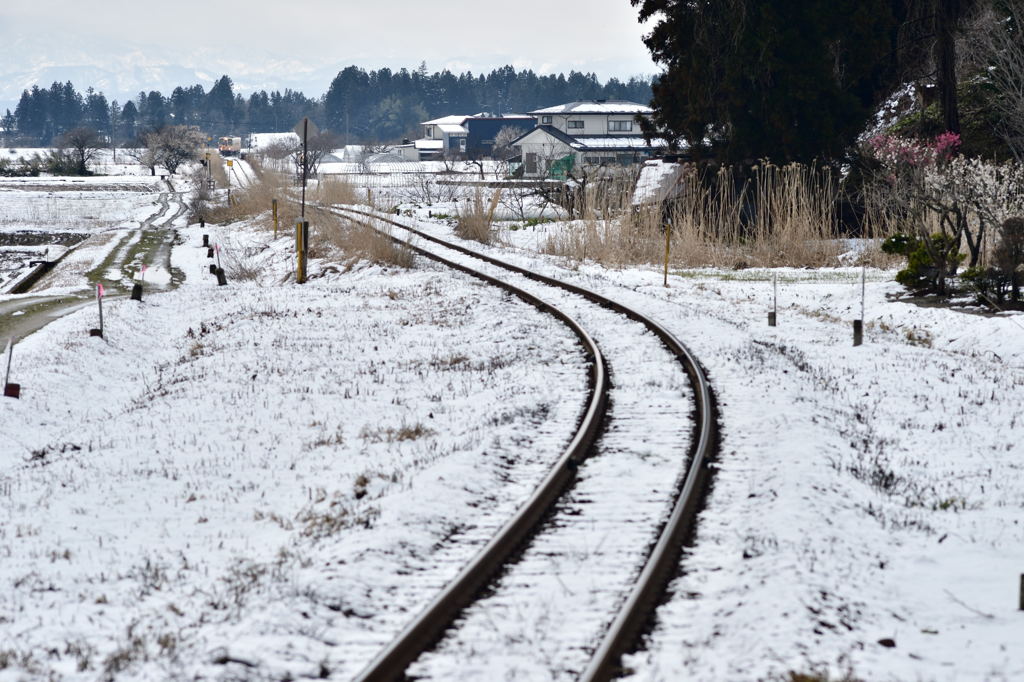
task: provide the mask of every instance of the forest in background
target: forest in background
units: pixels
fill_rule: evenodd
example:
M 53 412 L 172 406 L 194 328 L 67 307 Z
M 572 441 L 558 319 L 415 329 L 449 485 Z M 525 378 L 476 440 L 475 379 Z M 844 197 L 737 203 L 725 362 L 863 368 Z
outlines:
M 289 131 L 304 115 L 348 143 L 391 142 L 419 136 L 421 121 L 452 114 L 519 113 L 578 100 L 618 98 L 647 104 L 651 98 L 651 78 L 637 76 L 624 81 L 612 78 L 602 83 L 594 73 L 538 75 L 531 70 L 519 71 L 508 65 L 477 76 L 468 72 L 457 75 L 447 70 L 429 73 L 424 63 L 415 70 L 369 70 L 351 66 L 340 71 L 322 97 L 311 98 L 298 91 L 258 91 L 246 97 L 236 92 L 231 78 L 225 74 L 207 90 L 201 85 L 175 87 L 168 97 L 158 91 L 140 92 L 135 99 L 120 104 L 90 87 L 81 94 L 70 81 L 24 90 L 14 112 L 7 110 L 0 123 L 8 145 L 46 146 L 65 133 L 79 127 L 91 128 L 115 142 L 130 142 L 145 132 L 171 125 L 195 125 L 210 136 Z

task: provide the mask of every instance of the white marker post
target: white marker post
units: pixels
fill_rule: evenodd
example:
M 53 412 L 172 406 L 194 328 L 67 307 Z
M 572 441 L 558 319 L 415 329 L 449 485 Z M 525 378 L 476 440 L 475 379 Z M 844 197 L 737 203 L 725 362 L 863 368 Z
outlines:
M 773 273 L 773 310 L 768 313 L 768 325 L 774 328 L 777 324 L 777 273 Z
M 13 339 L 9 338 L 5 351 L 5 355 L 7 356 L 4 386 L 4 397 L 20 398 L 20 384 L 13 384 L 9 382 L 12 359 L 13 351 Z
M 142 301 L 143 287 L 145 274 L 147 267 L 143 262 L 140 269 L 140 281 L 134 284 L 131 295 L 131 300 Z
M 103 330 L 104 328 L 103 318 L 102 301 L 105 292 L 102 284 L 97 281 L 97 299 L 99 315 L 99 329 L 90 329 L 90 336 L 94 336 L 103 338 L 104 334 Z

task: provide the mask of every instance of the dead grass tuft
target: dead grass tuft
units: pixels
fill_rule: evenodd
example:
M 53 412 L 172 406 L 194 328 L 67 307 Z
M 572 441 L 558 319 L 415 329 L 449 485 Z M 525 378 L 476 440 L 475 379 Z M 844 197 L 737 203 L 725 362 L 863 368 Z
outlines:
M 410 424 L 403 424 L 396 428 L 388 427 L 374 428 L 364 427 L 360 434 L 360 438 L 371 443 L 390 443 L 410 441 L 434 435 L 434 431 L 426 427 L 422 423 Z
M 495 212 L 501 198 L 501 189 L 494 191 L 489 201 L 485 203 L 482 193 L 477 189 L 472 199 L 460 205 L 455 227 L 455 234 L 464 239 L 470 239 L 485 244 L 491 244 L 494 240 L 494 232 L 493 228 Z

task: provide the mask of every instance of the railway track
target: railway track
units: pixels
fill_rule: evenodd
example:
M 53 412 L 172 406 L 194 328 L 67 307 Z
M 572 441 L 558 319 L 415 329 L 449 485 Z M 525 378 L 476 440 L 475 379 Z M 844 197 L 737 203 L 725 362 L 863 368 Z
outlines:
M 235 186 L 239 189 L 243 189 L 249 186 L 253 181 L 253 174 L 252 169 L 248 166 L 248 162 L 241 160 L 238 156 L 232 159 L 233 162 L 229 169 L 235 180 Z
M 634 310 L 591 291 L 509 264 L 379 215 L 337 206 L 329 210 L 383 231 L 421 255 L 503 287 L 569 324 L 592 359 L 591 396 L 578 432 L 534 494 L 473 559 L 358 675 L 357 680 L 446 679 L 452 676 L 452 661 L 457 661 L 459 675 L 472 680 L 493 670 L 499 655 L 504 667 L 528 671 L 536 664 L 559 679 L 604 680 L 619 674 L 621 656 L 633 647 L 651 617 L 669 579 L 677 570 L 679 553 L 692 528 L 709 479 L 716 424 L 713 396 L 703 370 L 689 350 L 661 325 Z M 540 630 L 533 617 L 517 617 L 530 610 L 548 625 Z M 397 227 L 410 239 L 393 234 Z

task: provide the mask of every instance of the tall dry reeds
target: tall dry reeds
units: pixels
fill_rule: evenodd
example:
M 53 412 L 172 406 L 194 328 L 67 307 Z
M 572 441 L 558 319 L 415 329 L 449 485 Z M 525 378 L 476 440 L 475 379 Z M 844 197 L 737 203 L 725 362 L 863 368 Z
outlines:
M 684 170 L 675 198 L 667 204 L 650 202 L 631 207 L 631 183 L 599 185 L 593 189 L 595 199 L 586 204 L 579 220 L 549 238 L 545 251 L 577 259 L 592 259 L 612 266 L 662 262 L 665 252 L 665 229 L 669 231 L 671 265 L 690 267 L 768 267 L 785 266 L 802 267 L 839 265 L 838 256 L 848 249 L 841 238 L 837 212 L 838 182 L 832 169 L 798 164 L 783 166 L 763 163 L 741 172 L 729 166 L 713 171 L 701 171 L 691 166 Z
M 278 199 L 279 226 L 283 229 L 292 229 L 298 218 L 299 210 L 288 200 L 293 190 L 287 177 L 279 173 L 264 172 L 243 188 L 236 188 L 231 191 L 231 201 L 227 203 L 219 203 L 211 209 L 209 221 L 218 222 L 236 222 L 251 220 L 261 229 L 273 230 L 273 218 L 271 213 L 272 201 Z
M 493 228 L 495 213 L 501 199 L 501 190 L 496 188 L 488 202 L 485 202 L 482 191 L 477 190 L 469 201 L 459 205 L 459 209 L 454 230 L 456 235 L 464 239 L 470 239 L 485 244 L 490 244 L 494 241 L 495 233 Z
M 341 204 L 361 204 L 362 198 L 356 188 L 346 180 L 337 176 L 325 176 L 318 182 L 310 195 L 313 200 L 323 205 L 331 206 Z

